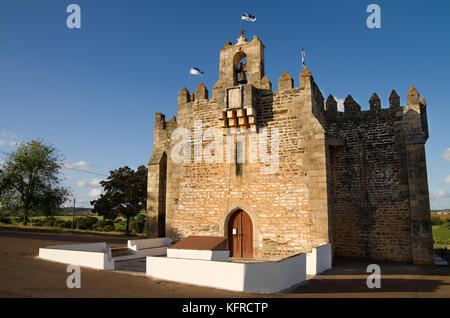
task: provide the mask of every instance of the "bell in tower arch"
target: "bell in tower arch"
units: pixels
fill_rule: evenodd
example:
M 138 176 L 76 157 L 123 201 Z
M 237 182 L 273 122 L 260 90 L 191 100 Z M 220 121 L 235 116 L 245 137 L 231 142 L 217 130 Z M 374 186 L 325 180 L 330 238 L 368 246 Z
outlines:
M 246 62 L 241 62 L 238 69 L 237 68 L 236 72 L 238 76 L 238 84 L 243 85 L 248 83 L 247 78 L 247 69 Z

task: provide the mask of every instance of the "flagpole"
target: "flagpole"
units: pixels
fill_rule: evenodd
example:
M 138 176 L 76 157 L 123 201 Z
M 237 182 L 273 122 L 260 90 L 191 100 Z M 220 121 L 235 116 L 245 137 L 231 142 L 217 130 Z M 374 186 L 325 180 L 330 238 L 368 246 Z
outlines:
M 188 91 L 190 91 L 190 84 L 191 72 L 191 68 L 190 66 L 189 70 L 188 74 L 189 72 L 188 81 Z
M 241 36 L 242 32 L 242 17 L 241 15 L 240 24 L 240 31 L 239 33 Z

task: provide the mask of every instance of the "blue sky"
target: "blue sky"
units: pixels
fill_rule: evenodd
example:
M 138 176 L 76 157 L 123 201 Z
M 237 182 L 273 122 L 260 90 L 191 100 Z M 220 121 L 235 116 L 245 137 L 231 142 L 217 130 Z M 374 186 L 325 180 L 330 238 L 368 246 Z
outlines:
M 377 92 L 386 108 L 390 90 L 396 89 L 404 106 L 409 87 L 413 84 L 427 100 L 430 137 L 426 147 L 432 208 L 450 208 L 449 72 L 450 68 L 450 2 L 445 0 L 425 1 L 232 1 L 167 1 L 133 0 L 129 1 L 101 0 L 1 0 L 0 8 L 0 151 L 14 151 L 13 142 L 40 138 L 56 146 L 64 155 L 68 165 L 102 174 L 124 165 L 134 168 L 147 163 L 152 151 L 154 112 L 163 111 L 168 118 L 176 114 L 178 91 L 188 84 L 188 68 L 192 65 L 206 72 L 202 79 L 210 91 L 218 78 L 219 49 L 228 41 L 235 41 L 238 36 L 241 12 L 249 12 L 257 16 L 257 22 L 244 24 L 248 38 L 258 35 L 265 45 L 265 70 L 275 89 L 277 80 L 286 69 L 298 84 L 301 48 L 306 48 L 307 64 L 324 96 L 331 94 L 342 99 L 351 94 L 366 110 L 371 93 Z M 87 206 L 100 192 L 96 175 L 65 170 L 66 181 L 82 206 Z M 81 30 L 68 29 L 66 25 L 66 8 L 71 2 L 81 6 Z M 381 7 L 382 29 L 368 29 L 366 7 L 374 2 Z M 199 78 L 192 78 L 189 88 L 192 92 L 200 82 Z

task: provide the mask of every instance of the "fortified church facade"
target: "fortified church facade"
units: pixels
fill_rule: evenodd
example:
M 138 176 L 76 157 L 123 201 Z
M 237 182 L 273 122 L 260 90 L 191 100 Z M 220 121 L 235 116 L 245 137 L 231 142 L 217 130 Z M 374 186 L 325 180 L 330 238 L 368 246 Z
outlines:
M 176 240 L 192 236 L 226 236 L 232 257 L 268 259 L 302 253 L 322 244 L 331 243 L 334 255 L 428 264 L 433 264 L 433 252 L 425 152 L 425 144 L 428 138 L 426 103 L 413 86 L 407 94 L 407 105 L 401 107 L 399 95 L 393 90 L 389 98 L 390 106 L 382 109 L 380 99 L 375 93 L 369 100 L 370 108 L 365 110 L 349 95 L 344 101 L 345 112 L 339 112 L 333 95 L 325 100 L 307 67 L 301 71 L 298 87 L 286 71 L 278 81 L 278 91 L 273 91 L 271 82 L 264 73 L 264 45 L 256 36 L 250 41 L 241 36 L 236 44 L 229 42 L 220 51 L 219 79 L 213 88 L 211 97 L 203 83 L 191 94 L 185 87 L 178 94 L 178 116 L 167 121 L 162 113 L 155 114 L 153 153 L 149 162 L 147 213 L 149 217 L 148 237 L 168 236 Z M 211 146 L 211 128 L 216 128 L 223 142 L 210 153 L 223 157 L 222 162 L 195 159 Z M 175 161 L 173 154 L 178 152 L 178 131 L 190 132 L 189 149 L 182 147 L 184 162 Z

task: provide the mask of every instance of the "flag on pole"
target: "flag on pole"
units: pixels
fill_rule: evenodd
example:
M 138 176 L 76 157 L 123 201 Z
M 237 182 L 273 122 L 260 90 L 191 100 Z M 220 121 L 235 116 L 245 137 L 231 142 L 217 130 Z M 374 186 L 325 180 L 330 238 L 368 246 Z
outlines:
M 203 76 L 204 72 L 200 71 L 198 68 L 192 67 L 190 69 L 190 74 L 195 75 Z
M 306 66 L 305 62 L 306 54 L 303 48 L 302 49 L 302 66 L 304 67 Z
M 256 20 L 256 16 L 254 16 L 248 13 L 243 13 L 241 16 L 241 20 L 249 21 L 251 22 L 255 22 Z

